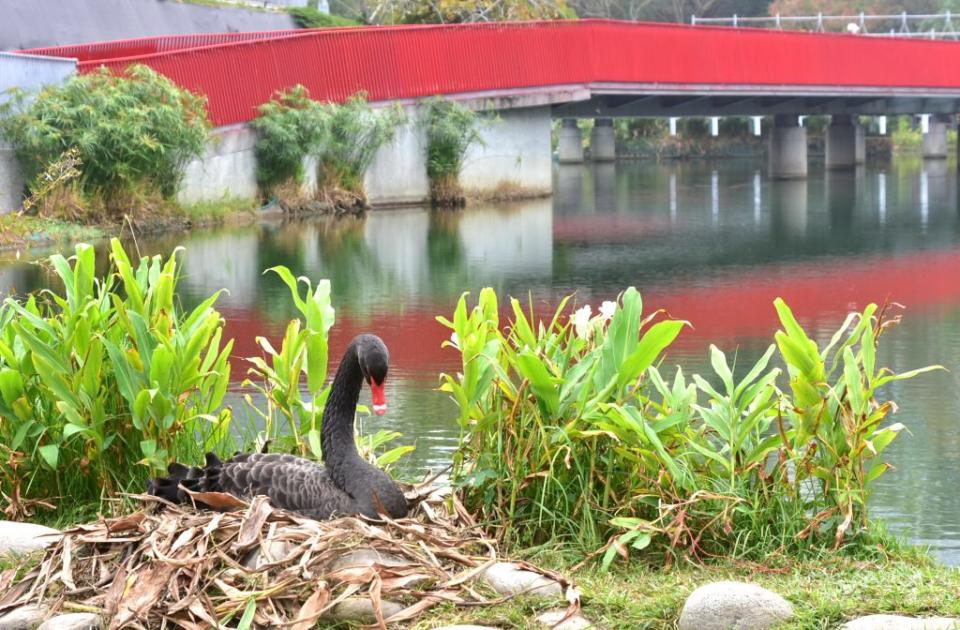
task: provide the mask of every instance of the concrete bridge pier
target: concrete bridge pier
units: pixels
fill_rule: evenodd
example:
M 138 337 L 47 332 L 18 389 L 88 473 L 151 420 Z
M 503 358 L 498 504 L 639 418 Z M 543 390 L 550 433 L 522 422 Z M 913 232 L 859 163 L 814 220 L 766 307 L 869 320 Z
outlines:
M 581 130 L 578 126 L 576 119 L 569 118 L 563 120 L 559 131 L 558 144 L 558 157 L 560 163 L 582 163 L 584 160 L 584 155 Z
M 865 164 L 866 160 L 866 128 L 861 124 L 855 121 L 854 123 L 855 137 L 855 163 L 858 165 Z
M 942 114 L 931 115 L 929 122 L 929 129 L 923 136 L 923 159 L 945 159 L 947 156 L 947 130 L 953 116 Z
M 853 168 L 857 162 L 857 131 L 851 115 L 833 115 L 825 134 L 825 165 L 827 169 L 844 169 Z
M 594 161 L 612 161 L 616 159 L 613 121 L 611 118 L 597 118 L 595 122 L 591 135 L 591 156 Z
M 807 163 L 807 129 L 799 126 L 797 115 L 776 115 L 771 130 L 769 145 L 769 174 L 772 179 L 784 179 L 805 178 L 808 172 Z

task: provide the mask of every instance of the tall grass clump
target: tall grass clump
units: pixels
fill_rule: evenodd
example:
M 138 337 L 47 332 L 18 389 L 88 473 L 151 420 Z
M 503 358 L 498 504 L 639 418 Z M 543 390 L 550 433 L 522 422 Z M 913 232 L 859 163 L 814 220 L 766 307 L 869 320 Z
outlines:
M 318 155 L 327 138 L 329 122 L 328 110 L 320 103 L 310 98 L 308 90 L 302 84 L 279 93 L 270 101 L 260 106 L 258 110 L 258 117 L 252 121 L 251 125 L 257 133 L 255 148 L 258 184 L 265 194 L 270 195 L 281 189 L 293 188 L 298 191 L 305 178 L 304 161 L 309 155 Z
M 148 474 L 164 470 L 169 459 L 194 459 L 198 452 L 220 448 L 230 422 L 230 409 L 220 410 L 231 372 L 228 359 L 233 343 L 223 339 L 224 321 L 214 307 L 219 291 L 188 312 L 181 309 L 174 295 L 182 268 L 177 251 L 168 258 L 144 257 L 133 265 L 117 239 L 111 242 L 109 273 L 101 279 L 96 277 L 94 248 L 78 244 L 74 257 L 50 256 L 49 263 L 65 289 L 62 294 L 46 291 L 23 301 L 7 298 L 0 307 L 0 489 L 9 500 L 8 511 L 14 517 L 38 501 L 54 504 L 63 499 L 75 504 L 94 502 L 119 490 L 139 491 Z
M 22 93 L 4 105 L 0 114 L 0 134 L 13 146 L 18 162 L 27 181 L 31 181 L 66 152 L 76 149 L 81 169 L 78 180 L 80 192 L 102 203 L 112 219 L 133 205 L 131 201 L 145 195 L 157 194 L 169 199 L 176 194 L 185 164 L 204 151 L 209 124 L 206 116 L 205 99 L 179 87 L 165 77 L 142 65 L 133 65 L 119 75 L 103 69 L 98 72 L 73 76 L 63 85 L 45 87 L 31 102 Z
M 471 110 L 457 103 L 437 97 L 426 101 L 421 121 L 427 139 L 427 172 L 430 183 L 431 203 L 436 206 L 464 206 L 465 199 L 459 179 L 466 153 L 471 146 L 482 141 L 478 126 L 478 115 Z
M 320 180 L 321 195 L 338 205 L 353 206 L 365 206 L 364 175 L 380 148 L 394 139 L 398 126 L 405 122 L 406 116 L 402 109 L 398 106 L 373 111 L 363 93 L 355 95 L 343 103 L 328 105 L 328 124 L 329 136 L 320 156 L 321 169 Z
M 873 306 L 850 316 L 824 347 L 811 340 L 782 301 L 775 301 L 782 328 L 765 354 L 738 379 L 725 353 L 711 345 L 710 358 L 713 374 L 688 376 L 679 368 L 669 377 L 657 366 L 686 323 L 643 312 L 640 294 L 631 288 L 616 302 L 605 302 L 595 317 L 587 305 L 567 318 L 565 299 L 551 318 L 539 321 L 516 300 L 511 300 L 512 320 L 503 327 L 496 294 L 485 288 L 472 310 L 462 297 L 451 320 L 439 319 L 454 332 L 450 344 L 462 354 L 462 374 L 442 376 L 442 387 L 458 404 L 462 438 L 452 473 L 468 507 L 482 515 L 508 542 L 525 545 L 558 544 L 585 553 L 602 553 L 605 564 L 650 546 L 669 561 L 680 554 L 701 560 L 713 556 L 758 557 L 777 551 L 794 553 L 859 544 L 871 539 L 866 503 L 871 484 L 891 467 L 881 455 L 904 427 L 883 422 L 895 405 L 877 400 L 877 391 L 885 385 L 934 368 L 925 368 L 897 375 L 877 365 L 875 344 L 891 323 Z M 787 373 L 770 364 L 777 351 Z

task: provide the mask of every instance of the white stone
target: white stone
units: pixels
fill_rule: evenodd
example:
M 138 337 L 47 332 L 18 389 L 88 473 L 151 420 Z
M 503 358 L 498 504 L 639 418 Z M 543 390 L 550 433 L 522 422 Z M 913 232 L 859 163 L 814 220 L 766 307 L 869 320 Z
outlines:
M 56 616 L 51 618 L 39 626 L 36 630 L 100 630 L 102 623 L 100 619 L 96 614 L 90 613 L 71 613 Z
M 586 630 L 592 628 L 598 628 L 595 624 L 581 615 L 579 613 L 565 620 L 566 610 L 560 610 L 548 611 L 538 616 L 537 619 L 542 625 L 553 630 Z
M 61 534 L 58 530 L 40 525 L 8 521 L 0 521 L 0 556 L 11 554 L 22 555 L 41 550 L 58 541 Z
M 0 630 L 34 630 L 42 623 L 48 612 L 48 607 L 40 605 L 27 605 L 13 610 L 1 616 L 0 617 Z
M 563 590 L 560 584 L 555 581 L 535 572 L 524 570 L 512 563 L 506 562 L 497 562 L 483 573 L 483 579 L 496 591 L 502 595 L 514 595 L 521 594 L 545 598 L 563 596 Z
M 376 620 L 372 602 L 369 598 L 361 597 L 349 597 L 336 605 L 324 616 L 337 621 L 355 621 L 363 623 L 370 623 Z M 381 600 L 381 610 L 384 620 L 406 608 L 401 604 L 387 600 Z
M 359 548 L 341 555 L 334 560 L 329 569 L 333 571 L 346 567 L 367 567 L 377 564 L 388 567 L 402 566 L 408 563 L 405 560 L 395 555 L 384 553 L 372 548 Z
M 930 618 L 918 618 L 895 615 L 878 614 L 861 617 L 850 621 L 842 626 L 840 630 L 943 630 L 960 629 L 960 619 L 940 617 Z
M 756 585 L 727 581 L 707 584 L 695 590 L 687 599 L 680 616 L 679 630 L 760 630 L 773 627 L 793 616 L 793 609 L 791 604 L 775 593 Z
M 248 568 L 258 570 L 268 564 L 284 560 L 289 554 L 293 548 L 292 544 L 282 541 L 271 540 L 266 544 L 269 558 L 261 554 L 261 547 L 259 546 L 251 550 L 243 560 L 243 565 Z

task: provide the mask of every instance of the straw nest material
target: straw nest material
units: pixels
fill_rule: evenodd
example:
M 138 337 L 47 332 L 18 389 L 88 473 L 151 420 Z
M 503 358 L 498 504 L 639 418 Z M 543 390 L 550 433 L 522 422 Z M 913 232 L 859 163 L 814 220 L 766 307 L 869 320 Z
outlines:
M 475 579 L 499 561 L 496 544 L 482 533 L 453 494 L 431 491 L 422 485 L 408 487 L 408 498 L 417 504 L 409 518 L 381 523 L 352 517 L 320 522 L 272 508 L 265 496 L 247 503 L 223 493 L 196 494 L 193 498 L 224 511 L 199 511 L 139 494 L 145 509 L 126 516 L 101 520 L 68 529 L 58 543 L 48 548 L 40 564 L 18 579 L 16 568 L 0 574 L 0 612 L 32 604 L 44 604 L 54 613 L 62 609 L 100 613 L 111 628 L 180 627 L 190 629 L 230 626 L 307 629 L 332 616 L 344 602 L 365 604 L 374 627 L 415 619 L 442 601 L 464 606 L 490 605 L 506 600 Z M 568 616 L 579 610 L 579 596 L 572 582 L 557 574 L 517 561 L 518 566 L 560 586 L 569 604 Z

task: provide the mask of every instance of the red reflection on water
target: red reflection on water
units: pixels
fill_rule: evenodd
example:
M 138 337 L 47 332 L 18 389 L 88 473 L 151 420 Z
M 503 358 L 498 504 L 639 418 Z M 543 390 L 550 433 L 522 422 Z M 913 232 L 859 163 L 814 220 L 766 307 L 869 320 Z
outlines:
M 666 310 L 670 316 L 692 322 L 693 328 L 685 330 L 677 341 L 678 348 L 700 347 L 709 341 L 722 345 L 736 339 L 769 338 L 779 325 L 772 303 L 775 297 L 783 297 L 799 319 L 835 326 L 848 311 L 861 310 L 870 302 L 896 301 L 908 307 L 907 313 L 945 304 L 960 304 L 960 249 L 944 252 L 926 252 L 897 257 L 880 257 L 856 260 L 838 259 L 721 274 L 701 284 L 688 283 L 682 287 L 653 286 L 642 289 L 646 313 L 658 308 Z M 453 350 L 440 348 L 443 341 L 449 338 L 449 331 L 434 320 L 437 314 L 449 315 L 455 300 L 449 302 L 417 306 L 400 314 L 372 314 L 357 322 L 341 311 L 331 335 L 331 364 L 335 364 L 354 335 L 367 331 L 377 333 L 390 348 L 393 363 L 408 373 L 432 374 L 458 369 L 458 356 Z M 234 358 L 261 355 L 261 351 L 254 340 L 257 335 L 266 335 L 277 348 L 285 325 L 262 320 L 256 311 L 224 311 L 228 334 L 236 339 Z M 241 380 L 247 369 L 243 362 L 234 362 L 234 379 Z M 616 297 L 593 292 L 594 312 L 601 300 Z M 538 307 L 538 313 L 548 314 L 549 306 Z M 508 322 L 508 311 L 502 312 L 501 321 Z

